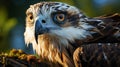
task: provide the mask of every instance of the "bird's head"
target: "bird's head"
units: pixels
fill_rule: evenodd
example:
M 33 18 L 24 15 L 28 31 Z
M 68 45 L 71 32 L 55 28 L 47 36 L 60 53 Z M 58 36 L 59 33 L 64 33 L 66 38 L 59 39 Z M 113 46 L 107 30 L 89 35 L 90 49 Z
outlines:
M 91 35 L 85 30 L 87 29 L 91 27 L 92 26 L 87 26 L 87 23 L 84 23 L 84 21 L 86 17 L 84 14 L 75 7 L 64 3 L 58 2 L 40 2 L 42 3 L 38 3 L 30 6 L 30 7 L 26 12 L 27 17 L 26 18 L 26 27 L 25 36 L 25 40 L 29 42 L 33 39 L 37 42 L 36 43 L 38 42 L 38 36 L 44 35 L 47 34 L 59 36 L 66 39 L 67 40 L 73 41 L 75 39 L 80 39 L 84 38 L 88 35 Z

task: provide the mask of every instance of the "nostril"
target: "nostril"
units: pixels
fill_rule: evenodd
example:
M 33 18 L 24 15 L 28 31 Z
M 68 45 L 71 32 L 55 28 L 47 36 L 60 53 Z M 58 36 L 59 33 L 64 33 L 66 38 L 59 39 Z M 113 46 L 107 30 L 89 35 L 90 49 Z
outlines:
M 46 21 L 44 20 L 42 20 L 42 23 L 46 23 Z

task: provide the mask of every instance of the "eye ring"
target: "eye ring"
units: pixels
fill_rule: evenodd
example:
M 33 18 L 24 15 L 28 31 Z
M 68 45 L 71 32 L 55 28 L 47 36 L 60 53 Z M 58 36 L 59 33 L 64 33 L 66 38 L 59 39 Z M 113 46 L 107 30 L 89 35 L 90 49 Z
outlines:
M 56 20 L 59 22 L 61 22 L 65 20 L 65 15 L 63 14 L 56 14 Z

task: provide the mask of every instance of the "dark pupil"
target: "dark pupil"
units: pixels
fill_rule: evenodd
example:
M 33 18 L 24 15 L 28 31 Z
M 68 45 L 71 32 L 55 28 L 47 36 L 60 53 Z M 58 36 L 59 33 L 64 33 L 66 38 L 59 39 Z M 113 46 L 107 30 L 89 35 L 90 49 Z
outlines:
M 59 19 L 63 19 L 63 15 L 61 15 L 60 14 Z
M 31 21 L 33 18 L 33 16 L 30 16 Z

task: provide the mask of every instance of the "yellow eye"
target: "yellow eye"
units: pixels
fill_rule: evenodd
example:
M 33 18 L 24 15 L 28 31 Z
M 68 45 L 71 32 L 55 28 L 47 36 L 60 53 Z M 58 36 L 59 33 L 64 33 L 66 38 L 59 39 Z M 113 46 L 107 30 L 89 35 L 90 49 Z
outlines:
M 56 16 L 56 20 L 59 22 L 61 22 L 65 20 L 65 15 L 63 14 L 57 14 Z
M 33 22 L 33 14 L 31 13 L 27 15 L 27 21 L 29 22 Z

